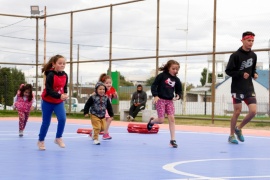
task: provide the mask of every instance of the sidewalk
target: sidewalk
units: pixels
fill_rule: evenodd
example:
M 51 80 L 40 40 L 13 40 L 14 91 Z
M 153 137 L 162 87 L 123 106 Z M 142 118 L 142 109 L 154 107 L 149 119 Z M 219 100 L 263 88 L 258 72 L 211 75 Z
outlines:
M 202 126 L 176 125 L 176 130 L 181 131 L 200 132 L 210 133 L 214 133 L 229 134 L 229 128 L 221 127 Z M 270 131 L 266 130 L 250 129 L 245 129 L 244 127 L 243 132 L 243 134 L 246 135 L 258 136 L 265 137 L 270 137 Z M 78 124 L 91 124 L 91 121 L 87 119 L 84 120 L 80 119 L 67 119 L 67 123 Z M 116 121 L 112 121 L 111 126 L 123 127 L 127 127 L 130 122 Z M 41 117 L 30 117 L 29 120 L 29 122 L 41 122 Z M 18 119 L 18 117 L 0 117 L 0 120 L 13 120 L 17 121 Z M 161 129 L 168 130 L 168 124 L 159 124 L 160 128 Z M 57 120 L 56 118 L 52 118 L 52 122 L 57 122 Z M 133 122 L 136 123 L 140 123 L 138 122 Z

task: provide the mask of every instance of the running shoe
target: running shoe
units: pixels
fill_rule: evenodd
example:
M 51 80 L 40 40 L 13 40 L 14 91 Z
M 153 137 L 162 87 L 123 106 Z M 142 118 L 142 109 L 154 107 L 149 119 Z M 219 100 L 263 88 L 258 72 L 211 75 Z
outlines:
M 109 140 L 113 138 L 109 135 L 109 133 L 105 134 L 104 133 L 102 139 L 105 140 Z
M 236 136 L 232 135 L 230 137 L 229 135 L 228 141 L 229 143 L 234 144 L 238 144 L 238 142 L 235 137 Z
M 242 142 L 244 142 L 244 136 L 242 134 L 242 130 L 237 128 L 236 126 L 235 129 L 235 133 L 237 137 L 238 140 Z
M 153 121 L 154 119 L 155 118 L 151 117 L 147 125 L 147 128 L 149 132 L 152 128 L 154 124 L 151 123 L 152 119 Z
M 45 146 L 44 141 L 38 141 L 37 145 L 40 151 L 41 150 L 45 150 L 46 149 Z
M 65 148 L 65 145 L 62 139 L 63 138 L 56 138 L 54 142 L 55 142 L 55 145 L 56 143 L 59 147 L 64 148 Z
M 134 121 L 134 118 L 131 116 L 129 116 L 129 121 Z
M 23 130 L 19 130 L 19 136 L 22 137 L 23 135 Z
M 95 145 L 100 145 L 100 142 L 98 140 L 94 140 L 93 143 Z
M 127 115 L 127 121 L 130 121 L 130 115 Z
M 176 140 L 171 140 L 170 143 L 171 147 L 176 148 L 179 146 L 176 144 Z

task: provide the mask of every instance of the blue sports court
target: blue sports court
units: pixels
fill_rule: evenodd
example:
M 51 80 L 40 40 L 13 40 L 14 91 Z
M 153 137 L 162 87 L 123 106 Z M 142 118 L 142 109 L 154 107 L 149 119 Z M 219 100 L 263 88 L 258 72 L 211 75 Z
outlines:
M 25 179 L 30 180 L 56 179 L 71 180 L 75 179 L 86 180 L 93 179 L 128 180 L 154 180 L 213 179 L 217 180 L 240 179 L 247 180 L 270 179 L 270 137 L 249 136 L 245 135 L 246 141 L 237 145 L 227 143 L 228 134 L 220 133 L 210 133 L 190 131 L 176 131 L 178 148 L 173 148 L 169 147 L 169 130 L 160 129 L 157 134 L 148 134 L 128 133 L 126 126 L 111 126 L 110 131 L 110 135 L 114 138 L 111 140 L 102 140 L 102 136 L 100 136 L 101 145 L 93 145 L 92 140 L 87 134 L 77 134 L 77 128 L 91 128 L 90 120 L 88 124 L 67 123 L 63 139 L 67 147 L 62 149 L 53 143 L 56 130 L 56 123 L 52 122 L 45 141 L 46 151 L 39 151 L 37 145 L 38 134 L 41 122 L 29 121 L 23 137 L 18 137 L 18 122 L 15 117 L 14 120 L 0 120 L 0 146 L 1 150 L 0 157 L 0 179 L 17 180 Z

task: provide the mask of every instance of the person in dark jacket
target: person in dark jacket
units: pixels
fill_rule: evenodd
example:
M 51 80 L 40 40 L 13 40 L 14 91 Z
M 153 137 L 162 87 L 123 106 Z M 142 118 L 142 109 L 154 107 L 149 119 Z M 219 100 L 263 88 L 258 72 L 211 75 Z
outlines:
M 141 84 L 137 85 L 137 91 L 133 93 L 130 104 L 131 104 L 129 111 L 129 116 L 128 114 L 127 118 L 129 121 L 133 121 L 136 117 L 139 112 L 140 111 L 144 109 L 145 109 L 146 104 L 147 100 L 147 95 L 145 91 L 143 91 L 143 88 Z
M 231 120 L 230 131 L 230 135 L 227 142 L 234 144 L 238 144 L 234 134 L 236 134 L 238 140 L 244 143 L 244 137 L 242 134 L 242 128 L 256 115 L 257 109 L 257 102 L 256 98 L 253 84 L 251 79 L 257 79 L 258 75 L 256 71 L 257 56 L 251 49 L 254 42 L 255 33 L 249 31 L 242 33 L 242 46 L 235 52 L 230 56 L 229 61 L 225 70 L 226 74 L 232 77 L 231 90 L 234 111 Z M 243 100 L 248 107 L 249 111 L 248 113 L 239 125 L 237 125 L 237 121 L 242 109 L 242 102 Z
M 39 139 L 38 144 L 39 150 L 45 150 L 45 146 L 44 141 L 50 125 L 52 115 L 53 111 L 56 114 L 58 122 L 57 128 L 56 137 L 54 142 L 60 146 L 58 147 L 64 148 L 65 145 L 62 139 L 62 135 L 64 131 L 66 120 L 66 114 L 64 106 L 64 101 L 68 98 L 67 91 L 67 87 L 68 77 L 64 70 L 66 63 L 65 58 L 61 55 L 56 55 L 51 57 L 47 64 L 46 63 L 42 69 L 42 74 L 43 72 L 46 76 L 45 88 L 43 91 L 41 96 L 42 98 L 42 102 L 41 106 L 42 110 L 42 123 L 40 128 Z
M 174 106 L 173 101 L 178 100 L 182 97 L 182 84 L 180 80 L 177 76 L 178 72 L 180 68 L 180 64 L 177 61 L 173 60 L 169 60 L 166 64 L 159 68 L 159 70 L 163 72 L 156 76 L 156 77 L 151 87 L 151 91 L 154 98 L 154 103 L 156 104 L 156 108 L 158 116 L 158 118 L 155 118 L 151 117 L 147 125 L 147 129 L 150 131 L 152 128 L 154 124 L 158 124 L 163 123 L 165 118 L 165 114 L 167 114 L 168 118 L 170 133 L 171 138 L 170 143 L 171 147 L 176 148 L 179 146 L 176 144 L 175 135 L 175 118 L 174 116 L 175 110 Z
M 102 82 L 98 82 L 95 87 L 95 92 L 96 93 L 91 96 L 90 97 L 86 103 L 84 109 L 84 113 L 85 117 L 89 117 L 89 110 L 91 115 L 92 116 L 90 116 L 93 129 L 92 130 L 92 137 L 94 141 L 93 142 L 94 145 L 100 145 L 99 138 L 99 134 L 100 132 L 105 130 L 106 126 L 106 121 L 105 117 L 106 113 L 106 109 L 107 109 L 109 116 L 113 118 L 114 115 L 112 107 L 110 100 L 108 96 L 106 96 L 106 91 L 107 91 L 106 87 Z

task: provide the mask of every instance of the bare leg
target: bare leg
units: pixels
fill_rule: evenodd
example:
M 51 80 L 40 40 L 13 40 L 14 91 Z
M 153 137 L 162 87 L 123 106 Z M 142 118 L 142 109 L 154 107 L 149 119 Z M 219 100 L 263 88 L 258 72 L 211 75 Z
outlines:
M 161 118 L 153 118 L 155 119 L 151 120 L 151 124 L 162 124 L 163 123 L 165 118 L 163 117 Z
M 173 115 L 168 115 L 169 128 L 170 130 L 171 140 L 175 140 L 175 119 Z
M 242 109 L 242 103 L 237 103 L 239 104 L 233 104 L 234 110 L 231 120 L 230 133 L 230 135 L 234 135 L 235 129 L 235 127 L 237 123 L 237 121 Z
M 255 104 L 249 104 L 248 106 L 249 112 L 245 117 L 241 123 L 238 127 L 238 129 L 242 129 L 256 114 L 257 112 L 257 105 Z
M 107 118 L 106 119 L 106 126 L 104 130 L 104 134 L 108 134 L 108 132 L 112 119 L 111 117 Z

